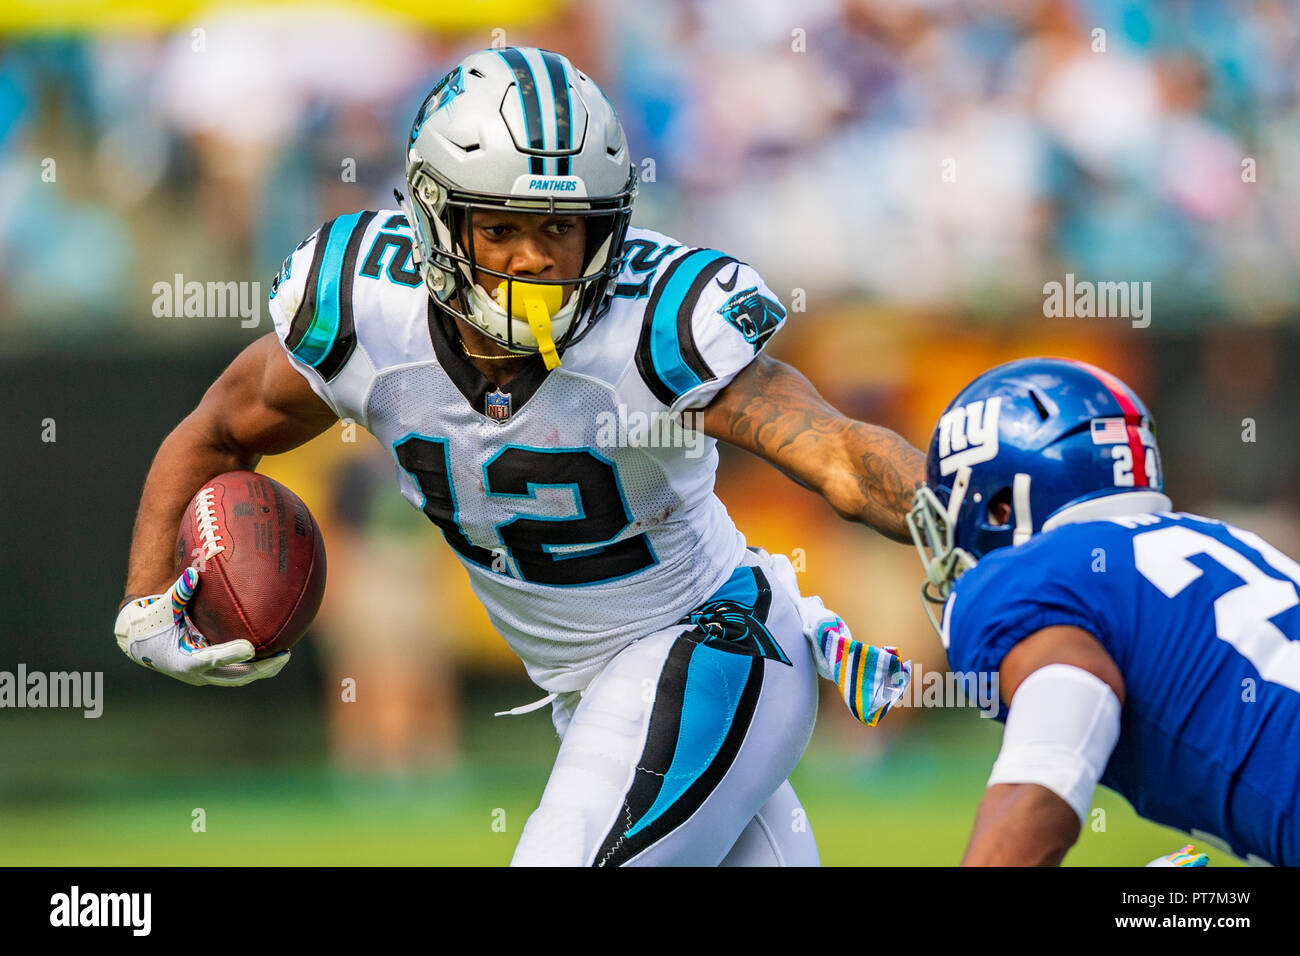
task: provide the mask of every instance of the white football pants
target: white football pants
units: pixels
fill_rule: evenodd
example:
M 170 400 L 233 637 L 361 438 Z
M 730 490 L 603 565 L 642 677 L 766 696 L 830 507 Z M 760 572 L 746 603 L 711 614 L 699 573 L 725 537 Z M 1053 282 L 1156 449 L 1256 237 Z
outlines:
M 751 551 L 726 584 L 678 625 L 655 632 L 621 650 L 583 692 L 561 695 L 554 704 L 554 720 L 563 741 L 541 802 L 525 826 L 511 865 L 817 865 L 819 860 L 813 831 L 787 779 L 811 739 L 817 708 L 817 675 L 792 596 L 771 571 L 766 556 Z

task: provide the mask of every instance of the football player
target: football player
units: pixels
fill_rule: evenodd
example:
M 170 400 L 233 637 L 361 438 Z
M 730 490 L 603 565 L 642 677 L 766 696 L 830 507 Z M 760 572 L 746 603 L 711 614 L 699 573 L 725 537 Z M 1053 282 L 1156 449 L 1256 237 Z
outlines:
M 1254 534 L 1205 517 L 1173 512 L 1163 481 L 1153 422 L 1143 402 L 1117 377 L 1083 362 L 1029 358 L 993 368 L 961 391 L 939 420 L 928 454 L 926 486 L 918 490 L 908 522 L 927 574 L 923 594 L 944 606 L 936 626 L 954 671 L 998 674 L 1005 733 L 963 862 L 970 865 L 1057 864 L 1077 840 L 1098 780 L 1124 796 L 1141 816 L 1226 846 L 1244 858 L 1290 865 L 1300 864 L 1300 596 L 1300 565 Z
M 191 683 L 235 684 L 272 676 L 287 657 L 253 662 L 246 642 L 208 646 L 180 615 L 191 579 L 172 589 L 172 549 L 183 507 L 207 479 L 303 444 L 342 418 L 366 426 L 393 455 L 400 492 L 438 527 L 461 560 L 491 619 L 547 696 L 562 743 L 550 780 L 517 845 L 516 864 L 815 864 L 816 845 L 787 780 L 810 739 L 816 711 L 816 672 L 837 677 L 862 719 L 878 716 L 905 675 L 890 651 L 848 643 L 841 622 L 798 588 L 788 560 L 749 548 L 713 491 L 718 439 L 748 449 L 820 493 L 840 514 L 906 542 L 906 511 L 923 477 L 924 456 L 894 433 L 836 413 L 799 372 L 763 354 L 787 313 L 755 269 L 731 256 L 629 225 L 638 181 L 619 119 L 598 86 L 563 56 L 534 48 L 508 48 L 471 54 L 434 87 L 419 110 L 405 148 L 408 195 L 397 208 L 340 215 L 307 237 L 285 261 L 269 298 L 275 331 L 245 349 L 162 445 L 146 481 L 132 544 L 127 592 L 115 633 L 128 656 Z

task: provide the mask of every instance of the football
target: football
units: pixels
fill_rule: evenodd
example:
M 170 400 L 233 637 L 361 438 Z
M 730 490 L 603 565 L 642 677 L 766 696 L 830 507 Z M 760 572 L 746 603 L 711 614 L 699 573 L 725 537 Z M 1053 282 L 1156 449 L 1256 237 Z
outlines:
M 191 565 L 201 573 L 197 592 L 187 607 L 190 620 L 211 644 L 247 638 L 256 648 L 256 660 L 290 649 L 303 635 L 320 608 L 326 580 L 326 557 L 320 530 L 305 504 L 284 485 L 256 472 L 238 471 L 222 474 L 207 482 L 185 509 L 176 547 L 178 569 Z

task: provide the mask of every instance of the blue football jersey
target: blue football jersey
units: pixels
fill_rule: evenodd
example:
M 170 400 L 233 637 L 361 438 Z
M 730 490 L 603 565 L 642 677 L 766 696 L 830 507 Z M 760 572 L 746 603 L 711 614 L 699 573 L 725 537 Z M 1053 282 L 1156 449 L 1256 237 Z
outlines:
M 1055 625 L 1074 625 L 1095 636 L 1118 665 L 1126 687 L 1119 740 L 1100 782 L 1122 794 L 1143 817 L 1202 837 L 1218 838 L 1239 855 L 1291 866 L 1300 862 L 1300 565 L 1254 534 L 1211 519 L 1184 514 L 1141 515 L 1066 525 L 1039 535 L 1023 545 L 995 550 L 959 579 L 944 610 L 943 637 L 954 671 L 996 672 L 1009 649 L 1038 630 Z

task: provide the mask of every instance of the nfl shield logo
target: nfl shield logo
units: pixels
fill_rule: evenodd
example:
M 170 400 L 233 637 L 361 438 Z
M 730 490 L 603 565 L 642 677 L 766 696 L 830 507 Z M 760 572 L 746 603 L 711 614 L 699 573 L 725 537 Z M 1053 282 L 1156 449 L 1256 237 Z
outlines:
M 502 392 L 499 388 L 487 394 L 486 399 L 486 413 L 488 417 L 498 421 L 505 421 L 511 416 L 511 398 L 509 394 Z

